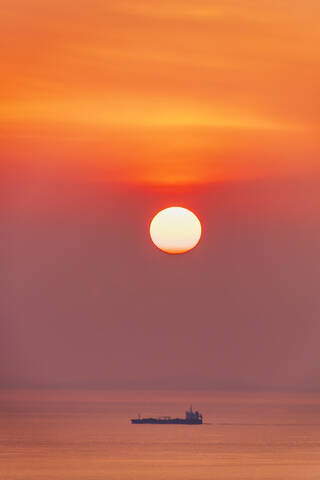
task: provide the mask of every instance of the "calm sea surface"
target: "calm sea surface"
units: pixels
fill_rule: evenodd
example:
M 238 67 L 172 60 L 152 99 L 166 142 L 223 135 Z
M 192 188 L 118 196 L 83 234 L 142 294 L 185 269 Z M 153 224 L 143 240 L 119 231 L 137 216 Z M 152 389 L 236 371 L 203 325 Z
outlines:
M 210 480 L 320 480 L 320 394 L 243 394 L 229 393 L 121 392 L 47 391 L 43 392 L 27 391 L 14 392 L 2 391 L 0 397 L 0 480 L 94 480 L 98 479 L 123 480 Z M 198 426 L 170 425 L 130 425 L 129 419 L 138 414 L 183 416 L 191 401 L 204 415 L 206 424 Z

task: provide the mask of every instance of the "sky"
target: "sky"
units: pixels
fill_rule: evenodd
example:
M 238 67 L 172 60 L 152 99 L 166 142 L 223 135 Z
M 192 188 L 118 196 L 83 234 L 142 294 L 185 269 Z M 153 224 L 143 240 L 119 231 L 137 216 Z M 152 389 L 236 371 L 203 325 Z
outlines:
M 142 1 L 78 0 L 77 5 L 61 0 L 3 0 L 0 18 L 1 84 L 0 95 L 2 272 L 0 342 L 0 387 L 163 388 L 224 389 L 320 389 L 320 354 L 318 350 L 320 302 L 318 297 L 320 224 L 319 105 L 320 63 L 318 18 L 320 11 L 319 1 L 184 0 Z M 197 248 L 185 255 L 166 255 L 152 246 L 148 231 L 151 219 L 159 209 L 178 204 L 196 212 L 203 225 L 203 237 Z

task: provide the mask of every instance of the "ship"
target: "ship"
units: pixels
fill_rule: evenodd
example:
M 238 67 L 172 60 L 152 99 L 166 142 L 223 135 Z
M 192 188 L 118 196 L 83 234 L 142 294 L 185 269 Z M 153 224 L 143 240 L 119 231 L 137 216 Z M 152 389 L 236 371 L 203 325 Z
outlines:
M 202 414 L 197 411 L 193 411 L 191 406 L 189 410 L 187 410 L 185 414 L 185 418 L 173 418 L 169 416 L 165 416 L 154 418 L 141 418 L 140 415 L 136 418 L 131 420 L 131 424 L 179 424 L 194 425 L 198 425 L 203 423 L 203 418 Z

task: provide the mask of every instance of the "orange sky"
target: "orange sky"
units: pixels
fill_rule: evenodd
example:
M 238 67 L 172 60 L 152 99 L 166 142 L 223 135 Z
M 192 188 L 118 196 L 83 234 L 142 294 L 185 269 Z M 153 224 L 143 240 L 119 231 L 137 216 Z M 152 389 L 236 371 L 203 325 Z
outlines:
M 319 215 L 320 211 L 319 164 L 320 0 L 2 0 L 0 14 L 1 82 L 0 123 L 0 175 L 1 272 L 5 281 L 1 283 L 0 386 L 45 386 L 151 388 L 190 388 L 190 375 L 196 378 L 192 388 L 265 388 L 320 389 Z M 165 255 L 151 243 L 149 223 L 158 210 L 179 204 L 195 212 L 202 224 L 201 242 L 187 255 Z
M 319 0 L 258 0 L 217 0 L 126 0 L 80 0 L 74 3 L 57 0 L 3 0 L 0 19 L 1 55 L 1 95 L 0 116 L 1 140 L 4 161 L 42 162 L 61 167 L 76 177 L 83 175 L 88 179 L 143 182 L 188 183 L 276 175 L 317 168 L 319 149 L 316 139 L 319 134 L 320 34 L 318 23 L 320 8 Z

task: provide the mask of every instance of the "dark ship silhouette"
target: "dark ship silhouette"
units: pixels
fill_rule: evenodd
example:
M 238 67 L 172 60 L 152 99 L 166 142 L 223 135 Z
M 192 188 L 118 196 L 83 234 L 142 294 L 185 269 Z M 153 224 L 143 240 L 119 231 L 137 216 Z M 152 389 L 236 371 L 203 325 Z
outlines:
M 169 416 L 164 416 L 156 418 L 141 418 L 140 415 L 135 419 L 131 419 L 131 424 L 178 424 L 197 425 L 203 423 L 203 416 L 197 411 L 193 412 L 191 405 L 190 410 L 186 411 L 185 418 L 172 418 Z

